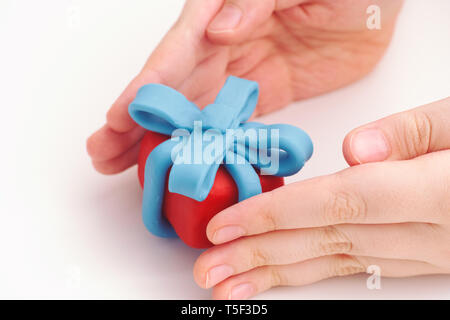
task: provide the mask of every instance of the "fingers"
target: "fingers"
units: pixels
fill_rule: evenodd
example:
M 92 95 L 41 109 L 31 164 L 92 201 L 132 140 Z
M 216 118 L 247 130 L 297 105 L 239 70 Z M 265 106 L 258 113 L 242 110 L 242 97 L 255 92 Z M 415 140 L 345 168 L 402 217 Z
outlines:
M 274 11 L 288 8 L 303 2 L 303 0 L 226 0 L 219 12 L 214 18 L 208 26 L 207 31 L 208 38 L 215 43 L 224 44 L 235 44 L 243 41 L 249 39 L 256 30 L 267 21 Z
M 355 258 L 344 255 L 334 255 L 310 260 L 296 264 L 277 266 L 266 266 L 254 269 L 248 272 L 230 278 L 216 286 L 213 291 L 213 299 L 228 299 L 232 300 L 247 299 L 265 291 L 273 287 L 282 286 L 296 286 L 305 285 L 329 278 L 339 276 L 343 276 L 365 272 L 365 268 Z
M 213 294 L 213 299 L 247 299 L 276 286 L 296 286 L 305 285 L 329 278 L 341 276 L 346 276 L 359 273 L 363 273 L 367 271 L 372 272 L 369 266 L 372 266 L 381 272 L 380 276 L 393 277 L 402 277 L 419 275 L 424 274 L 436 274 L 444 272 L 439 268 L 422 262 L 403 260 L 396 260 L 361 257 L 357 257 L 346 255 L 331 255 L 293 264 L 277 266 L 267 266 L 256 268 L 244 273 L 231 277 L 214 287 Z
M 226 209 L 213 217 L 207 227 L 207 234 L 210 241 L 216 244 L 223 243 L 243 236 L 257 234 L 275 230 L 316 227 L 340 224 L 377 224 L 411 222 L 442 223 L 448 213 L 449 199 L 444 186 L 448 185 L 450 169 L 450 151 L 443 151 L 432 155 L 408 161 L 385 162 L 353 167 L 335 174 L 295 183 L 253 197 Z
M 278 109 L 287 105 L 294 100 L 294 94 L 291 87 L 290 71 L 281 57 L 276 55 L 274 56 L 270 56 L 263 60 L 249 72 L 242 76 L 247 79 L 258 81 L 260 89 L 260 95 L 258 104 L 256 110 L 256 114 L 261 115 Z M 272 76 L 267 77 L 268 73 Z
M 106 116 L 108 128 L 118 133 L 125 133 L 137 127 L 137 124 L 133 121 L 128 112 L 128 107 L 135 97 L 137 92 L 140 87 L 148 83 L 161 83 L 162 81 L 156 70 L 143 70 L 140 74 L 133 79 L 122 93 L 116 100 L 108 111 Z
M 115 174 L 121 172 L 134 165 L 137 161 L 139 153 L 139 142 L 124 153 L 115 158 L 103 161 L 99 161 L 93 160 L 92 162 L 95 169 L 101 173 L 106 174 Z
M 101 162 L 115 158 L 129 150 L 130 148 L 138 143 L 144 135 L 145 129 L 137 127 L 126 133 L 118 133 L 109 128 L 109 126 L 105 125 L 90 137 L 87 142 L 87 150 L 92 159 L 97 162 Z
M 222 281 L 227 277 L 245 272 L 255 268 L 267 265 L 280 265 L 291 264 L 323 256 L 338 254 L 343 254 L 392 259 L 435 261 L 438 257 L 428 256 L 430 247 L 435 247 L 436 251 L 440 252 L 446 249 L 445 238 L 436 241 L 436 232 L 433 226 L 426 224 L 407 223 L 406 224 L 368 225 L 341 225 L 325 227 L 288 230 L 271 232 L 255 236 L 242 238 L 228 244 L 217 246 L 203 253 L 199 258 L 195 266 L 195 271 L 198 283 L 204 283 L 206 287 L 211 287 Z M 437 247 L 435 243 L 442 243 L 442 249 Z M 228 271 L 228 274 L 222 271 Z
M 188 78 L 179 86 L 178 91 L 182 93 L 191 101 L 193 101 L 198 107 L 204 107 L 206 104 L 199 104 L 197 103 L 200 98 L 207 95 L 209 99 L 206 103 L 208 104 L 213 102 L 220 89 L 226 81 L 226 70 L 228 61 L 229 51 L 224 49 L 210 56 L 196 66 Z
M 449 98 L 401 113 L 396 114 L 361 127 L 354 130 L 347 135 L 343 144 L 343 152 L 347 162 L 351 165 L 378 161 L 411 159 L 427 153 L 446 149 L 450 149 L 450 98 Z

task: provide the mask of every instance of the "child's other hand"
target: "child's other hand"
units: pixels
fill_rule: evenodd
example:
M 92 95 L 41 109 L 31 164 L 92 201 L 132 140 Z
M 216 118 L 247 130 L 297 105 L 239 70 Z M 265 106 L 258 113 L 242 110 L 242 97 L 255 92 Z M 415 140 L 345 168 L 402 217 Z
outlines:
M 208 237 L 216 246 L 202 253 L 194 266 L 194 276 L 199 285 L 206 288 L 214 287 L 213 296 L 220 299 L 245 299 L 278 285 L 302 285 L 332 277 L 365 272 L 369 266 L 378 267 L 382 277 L 400 277 L 429 274 L 450 274 L 450 98 L 447 99 L 391 116 L 353 130 L 344 140 L 344 156 L 352 167 L 337 173 L 291 184 L 246 200 L 219 213 L 209 222 L 207 229 Z
M 201 107 L 212 102 L 229 74 L 260 82 L 261 95 L 256 113 L 261 114 L 284 106 L 293 101 L 314 96 L 338 88 L 358 79 L 370 71 L 381 57 L 390 40 L 397 14 L 401 6 L 402 0 L 225 0 L 188 0 L 179 19 L 152 54 L 141 71 L 132 81 L 111 107 L 107 115 L 107 123 L 89 138 L 87 146 L 95 168 L 102 173 L 111 174 L 120 172 L 136 163 L 140 141 L 144 131 L 134 123 L 128 114 L 128 106 L 141 86 L 148 83 L 160 83 L 173 87 Z M 367 15 L 366 10 L 371 3 L 381 6 L 381 30 L 368 30 L 366 26 Z

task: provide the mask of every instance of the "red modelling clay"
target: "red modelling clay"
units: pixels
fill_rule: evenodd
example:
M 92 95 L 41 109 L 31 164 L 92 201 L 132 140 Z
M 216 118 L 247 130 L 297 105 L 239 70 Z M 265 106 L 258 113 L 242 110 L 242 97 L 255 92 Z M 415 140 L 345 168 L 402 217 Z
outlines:
M 173 227 L 180 238 L 188 245 L 195 248 L 204 248 L 211 247 L 212 243 L 207 239 L 206 232 L 206 227 L 208 223 L 214 215 L 238 202 L 238 190 L 236 184 L 231 176 L 222 165 L 217 172 L 214 184 L 207 198 L 201 202 L 179 194 L 169 192 L 166 179 L 166 190 L 163 203 L 163 211 L 165 216 Z M 138 161 L 138 175 L 142 187 L 144 183 L 145 164 L 148 156 L 156 146 L 171 137 L 164 135 L 148 131 L 142 139 Z M 284 185 L 284 179 L 280 177 L 265 175 L 259 175 L 263 192 L 270 191 Z

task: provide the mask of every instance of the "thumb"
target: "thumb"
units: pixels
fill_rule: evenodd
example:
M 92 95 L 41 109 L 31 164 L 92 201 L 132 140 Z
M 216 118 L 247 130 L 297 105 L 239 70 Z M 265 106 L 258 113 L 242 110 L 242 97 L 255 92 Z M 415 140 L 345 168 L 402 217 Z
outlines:
M 353 130 L 345 137 L 343 144 L 343 151 L 346 161 L 351 165 L 388 160 L 402 160 L 411 159 L 427 153 L 446 149 L 450 149 L 450 97 L 442 100 L 407 111 L 396 114 L 363 126 Z
M 212 41 L 219 44 L 229 45 L 241 42 L 249 38 L 260 25 L 267 21 L 274 11 L 286 9 L 292 7 L 305 1 L 306 0 L 225 0 L 221 9 L 208 26 L 207 31 L 208 38 Z

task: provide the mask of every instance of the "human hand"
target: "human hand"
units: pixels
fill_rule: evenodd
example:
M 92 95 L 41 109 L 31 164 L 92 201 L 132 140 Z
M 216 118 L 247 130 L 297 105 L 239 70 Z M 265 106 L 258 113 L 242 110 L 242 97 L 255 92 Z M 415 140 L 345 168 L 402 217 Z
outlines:
M 303 285 L 331 277 L 365 272 L 369 265 L 379 266 L 382 276 L 395 277 L 442 273 L 450 273 L 450 98 L 405 112 L 399 113 L 353 130 L 344 140 L 343 149 L 346 160 L 352 167 L 337 173 L 291 184 L 251 198 L 235 205 L 217 214 L 209 223 L 207 230 L 208 237 L 216 246 L 202 253 L 194 267 L 194 276 L 197 283 L 204 288 L 214 287 L 212 296 L 219 299 L 245 299 L 278 285 Z
M 255 116 L 284 106 L 293 101 L 310 97 L 341 87 L 363 76 L 373 68 L 389 43 L 397 14 L 402 4 L 401 0 L 222 0 L 187 0 L 181 16 L 151 55 L 143 68 L 114 103 L 107 114 L 107 123 L 89 138 L 87 147 L 95 168 L 105 174 L 118 173 L 135 164 L 139 150 L 139 142 L 145 130 L 137 126 L 128 114 L 128 106 L 141 86 L 148 83 L 161 83 L 172 87 L 183 93 L 187 98 L 201 107 L 211 103 L 229 74 L 259 82 L 260 88 L 260 97 Z M 368 30 L 366 26 L 366 9 L 372 3 L 381 7 L 382 30 Z

